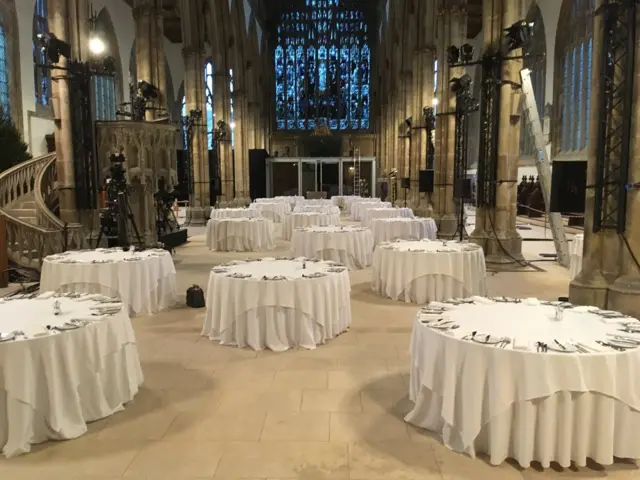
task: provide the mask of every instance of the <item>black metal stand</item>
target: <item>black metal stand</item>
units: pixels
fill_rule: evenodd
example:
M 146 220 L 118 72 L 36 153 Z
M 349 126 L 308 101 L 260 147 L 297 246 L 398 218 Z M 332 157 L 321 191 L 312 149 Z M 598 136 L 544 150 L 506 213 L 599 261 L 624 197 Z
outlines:
M 130 223 L 134 234 L 140 247 L 145 247 L 134 218 L 126 191 L 122 190 L 117 193 L 117 200 L 112 201 L 107 213 L 100 213 L 101 227 L 96 243 L 96 248 L 98 248 L 103 235 L 107 238 L 109 247 L 118 246 L 127 249 L 130 245 L 129 238 L 130 236 L 127 224 Z M 116 236 L 110 229 L 113 225 L 114 218 L 117 231 Z

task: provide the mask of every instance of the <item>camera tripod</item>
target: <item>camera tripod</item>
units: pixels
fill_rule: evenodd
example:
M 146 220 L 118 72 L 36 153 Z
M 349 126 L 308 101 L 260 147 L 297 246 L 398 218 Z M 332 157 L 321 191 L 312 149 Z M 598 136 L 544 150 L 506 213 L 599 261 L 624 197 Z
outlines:
M 139 246 L 143 248 L 143 243 L 131 209 L 126 191 L 121 190 L 117 192 L 116 198 L 108 200 L 109 206 L 106 213 L 100 213 L 100 231 L 96 243 L 97 249 L 104 234 L 107 239 L 109 247 L 119 246 L 125 248 L 130 247 L 129 238 L 128 223 L 130 223 L 136 238 Z

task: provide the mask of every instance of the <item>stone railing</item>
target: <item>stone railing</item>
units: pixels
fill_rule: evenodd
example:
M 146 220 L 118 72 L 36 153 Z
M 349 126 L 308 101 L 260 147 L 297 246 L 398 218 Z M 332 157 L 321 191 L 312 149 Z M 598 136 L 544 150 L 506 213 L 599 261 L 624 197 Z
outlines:
M 24 267 L 39 269 L 44 258 L 48 255 L 62 251 L 65 245 L 69 248 L 73 248 L 68 240 L 71 230 L 75 232 L 70 236 L 75 238 L 78 233 L 74 229 L 57 224 L 51 219 L 48 227 L 33 225 L 11 215 L 8 210 L 13 205 L 23 200 L 30 201 L 32 192 L 36 206 L 36 213 L 40 202 L 40 214 L 36 216 L 43 218 L 48 215 L 43 213 L 42 184 L 45 180 L 40 176 L 45 166 L 55 162 L 55 155 L 51 154 L 24 162 L 9 169 L 0 175 L 0 214 L 5 217 L 7 224 L 7 246 L 10 259 Z

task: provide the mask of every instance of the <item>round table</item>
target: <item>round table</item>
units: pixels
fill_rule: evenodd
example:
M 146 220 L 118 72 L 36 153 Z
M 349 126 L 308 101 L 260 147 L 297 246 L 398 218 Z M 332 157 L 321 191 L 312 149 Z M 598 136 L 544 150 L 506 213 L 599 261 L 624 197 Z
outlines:
M 119 248 L 101 248 L 93 250 L 71 251 L 46 257 L 43 263 L 41 277 L 41 290 L 48 291 L 98 293 L 110 296 L 119 296 L 132 313 L 149 315 L 177 304 L 176 273 L 174 264 L 170 253 L 164 250 L 152 249 L 141 251 L 124 251 Z
M 377 201 L 373 200 L 361 201 L 353 201 L 351 208 L 351 215 L 354 220 L 361 221 L 363 220 L 365 213 L 368 209 L 392 208 L 391 202 L 382 202 L 376 199 Z
M 621 332 L 622 322 L 629 322 L 640 330 L 640 323 L 633 319 L 615 319 L 593 307 L 574 307 L 566 303 L 560 321 L 554 320 L 559 302 L 542 302 L 535 299 L 492 299 L 473 297 L 459 304 L 432 303 L 420 312 L 414 324 L 411 346 L 410 399 L 416 404 L 406 418 L 409 423 L 440 433 L 448 448 L 474 456 L 478 453 L 487 453 L 492 464 L 497 465 L 512 457 L 523 467 L 529 467 L 532 461 L 538 461 L 546 468 L 552 460 L 567 468 L 572 462 L 585 467 L 588 457 L 603 465 L 612 464 L 615 457 L 640 458 L 640 384 L 636 378 L 640 367 L 640 334 Z M 631 337 L 628 350 L 619 351 L 595 342 L 610 343 L 613 334 Z
M 129 317 L 121 303 L 102 303 L 99 295 L 77 294 L 77 298 L 53 297 L 53 292 L 47 292 L 35 299 L 0 300 L 0 337 L 8 339 L 0 343 L 0 446 L 4 455 L 10 457 L 29 452 L 32 444 L 53 440 L 73 439 L 87 432 L 87 423 L 107 417 L 123 409 L 123 405 L 132 400 L 143 380 L 134 334 Z M 54 302 L 59 302 L 60 314 L 54 315 Z M 109 306 L 109 311 L 97 310 Z
M 569 243 L 570 265 L 569 270 L 570 278 L 572 279 L 576 277 L 580 272 L 582 268 L 583 247 L 584 243 L 584 234 L 578 234 L 574 236 L 573 241 Z
M 210 219 L 235 218 L 253 218 L 260 217 L 261 215 L 260 211 L 254 209 L 242 208 L 223 208 L 219 209 L 211 209 Z
M 212 219 L 207 222 L 206 239 L 206 243 L 211 251 L 253 251 L 270 250 L 275 248 L 274 233 L 274 224 L 269 218 L 224 218 L 222 219 Z
M 332 262 L 322 262 L 298 258 L 265 258 L 249 261 L 240 261 L 218 266 L 210 274 L 207 293 L 207 308 L 202 335 L 225 345 L 248 346 L 256 350 L 267 348 L 276 351 L 282 351 L 299 346 L 310 349 L 331 339 L 348 329 L 351 323 L 350 296 L 350 282 L 347 269 Z
M 310 212 L 312 213 L 295 213 L 284 216 L 283 219 L 282 235 L 284 240 L 291 240 L 292 235 L 294 228 L 304 227 L 314 225 L 320 226 L 339 225 L 340 223 L 340 215 L 335 213 L 331 214 L 317 213 Z
M 333 206 L 332 200 L 330 199 L 303 199 L 301 200 L 300 200 L 296 203 L 296 207 L 307 206 Z
M 339 216 L 341 212 L 339 208 L 335 206 L 329 205 L 299 205 L 294 208 L 294 213 L 311 213 L 311 212 L 327 214 L 335 214 Z
M 395 218 L 391 218 L 373 219 L 371 227 L 374 239 L 374 244 L 399 240 L 419 240 L 423 239 L 436 240 L 437 228 L 435 221 L 431 218 L 405 218 L 399 217 Z
M 288 205 L 292 210 L 299 201 L 306 200 L 301 196 L 277 196 L 272 198 L 259 198 L 254 201 L 257 203 L 284 203 Z
M 430 301 L 475 295 L 484 295 L 486 291 L 486 269 L 483 251 L 477 244 L 424 240 L 417 241 L 403 240 L 378 245 L 373 256 L 373 290 L 379 294 L 393 299 L 422 304 Z
M 373 238 L 370 229 L 357 226 L 312 226 L 294 230 L 291 242 L 293 254 L 297 256 L 301 256 L 323 260 L 331 260 L 347 265 L 349 269 L 361 269 L 370 265 L 373 251 Z
M 359 196 L 347 195 L 342 196 L 333 196 L 331 199 L 333 205 L 343 209 L 350 212 L 350 206 L 353 201 L 358 200 L 363 198 Z
M 277 223 L 281 222 L 284 215 L 291 212 L 291 206 L 289 202 L 274 201 L 270 202 L 252 203 L 249 208 L 256 211 L 260 212 L 262 216 L 271 220 Z
M 414 214 L 412 209 L 402 207 L 404 208 L 370 208 L 363 211 L 361 220 L 363 225 L 370 227 L 373 220 L 381 218 L 414 218 Z

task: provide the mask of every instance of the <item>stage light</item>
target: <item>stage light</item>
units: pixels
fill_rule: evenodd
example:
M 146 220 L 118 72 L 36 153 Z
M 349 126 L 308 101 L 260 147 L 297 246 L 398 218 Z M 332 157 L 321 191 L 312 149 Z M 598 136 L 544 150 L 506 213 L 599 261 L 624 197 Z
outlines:
M 451 64 L 455 64 L 459 62 L 460 57 L 460 53 L 459 49 L 455 46 L 449 46 L 447 49 L 447 55 L 448 63 Z
M 466 42 L 460 49 L 460 58 L 463 63 L 467 63 L 472 61 L 473 60 L 474 52 L 474 47 Z
M 159 95 L 159 91 L 157 87 L 141 79 L 138 83 L 138 89 L 141 96 L 146 100 L 156 99 Z
M 37 38 L 41 46 L 41 49 L 45 54 L 48 60 L 53 64 L 58 63 L 61 55 L 70 60 L 71 55 L 71 45 L 68 43 L 58 39 L 53 33 L 39 33 Z
M 231 121 L 230 123 L 230 127 L 233 131 L 235 129 L 236 125 L 235 121 Z
M 433 98 L 432 101 L 432 105 L 435 107 L 439 105 L 439 102 L 438 98 Z
M 102 55 L 106 50 L 106 46 L 103 40 L 98 36 L 93 36 L 89 41 L 89 48 L 91 52 L 95 55 Z
M 515 23 L 506 29 L 507 45 L 508 52 L 510 51 L 522 48 L 528 44 L 531 38 L 534 24 L 522 20 Z
M 471 85 L 472 81 L 469 75 L 466 74 L 459 78 L 454 78 L 450 80 L 451 86 L 452 91 L 455 93 L 466 90 L 470 90 Z

